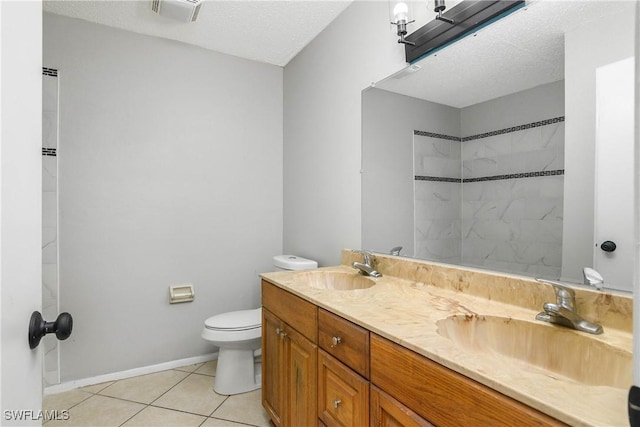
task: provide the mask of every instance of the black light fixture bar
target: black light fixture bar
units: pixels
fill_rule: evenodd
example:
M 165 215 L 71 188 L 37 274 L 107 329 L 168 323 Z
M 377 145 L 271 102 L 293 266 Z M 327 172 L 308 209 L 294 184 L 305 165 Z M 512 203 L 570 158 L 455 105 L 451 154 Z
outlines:
M 454 24 L 436 20 L 430 22 L 406 37 L 407 41 L 414 43 L 416 45 L 405 45 L 406 62 L 411 62 L 448 43 L 474 30 L 488 22 L 517 7 L 524 5 L 525 0 L 500 0 L 496 1 L 482 0 L 465 0 L 449 10 L 444 16 L 452 20 Z

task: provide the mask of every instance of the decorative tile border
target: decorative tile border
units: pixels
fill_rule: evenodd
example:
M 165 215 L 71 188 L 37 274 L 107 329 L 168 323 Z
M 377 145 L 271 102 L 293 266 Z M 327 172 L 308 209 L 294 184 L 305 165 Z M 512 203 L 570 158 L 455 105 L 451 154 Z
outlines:
M 45 156 L 57 156 L 57 149 L 55 148 L 42 148 L 42 155 Z
M 424 136 L 454 141 L 464 142 L 523 130 L 533 128 L 564 122 L 565 116 L 560 116 L 554 118 L 525 124 L 461 138 L 459 137 L 417 130 L 414 130 L 414 135 Z M 490 181 L 510 179 L 550 176 L 564 175 L 564 169 L 560 170 L 542 171 L 523 173 L 490 176 L 475 178 L 452 178 L 417 175 L 413 178 L 417 181 L 448 182 L 461 182 L 459 183 Z
M 461 181 L 465 183 L 474 182 L 490 181 L 511 179 L 526 178 L 536 177 L 564 175 L 564 170 L 563 169 L 559 170 L 541 171 L 534 172 L 511 174 L 491 176 L 476 178 L 466 178 Z
M 444 182 L 450 182 L 461 183 L 463 179 L 459 178 L 435 177 L 431 176 L 422 176 L 418 175 L 414 177 L 416 181 L 423 181 Z
M 504 134 L 524 130 L 532 128 L 544 126 L 557 123 L 564 122 L 566 118 L 563 116 L 553 118 L 544 120 L 511 127 L 485 133 L 463 137 L 458 137 L 449 135 L 433 133 L 426 131 L 414 130 L 414 135 L 424 136 L 460 142 L 464 142 Z
M 413 180 L 417 181 L 445 182 L 462 183 L 491 181 L 511 179 L 528 178 L 534 177 L 555 176 L 564 175 L 564 169 L 559 170 L 541 171 L 523 173 L 489 176 L 476 178 L 455 178 L 439 177 L 416 175 Z
M 55 77 L 58 77 L 58 71 L 59 70 L 50 68 L 44 67 L 42 67 L 43 76 L 44 75 Z
M 461 141 L 461 138 L 459 137 L 447 135 L 434 133 L 425 131 L 415 130 L 414 131 L 414 135 L 424 136 L 448 140 L 459 142 Z
M 555 118 L 544 120 L 502 129 L 481 134 L 479 134 L 461 138 L 461 141 L 464 142 L 499 135 L 519 131 L 537 127 L 539 127 L 557 123 L 566 121 L 564 116 L 560 116 Z

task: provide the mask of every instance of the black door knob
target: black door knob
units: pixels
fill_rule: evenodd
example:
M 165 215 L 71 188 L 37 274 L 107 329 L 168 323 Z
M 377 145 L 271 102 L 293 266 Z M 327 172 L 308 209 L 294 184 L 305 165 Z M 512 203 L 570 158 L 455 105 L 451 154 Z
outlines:
M 616 245 L 613 241 L 604 241 L 600 246 L 603 251 L 607 252 L 611 252 L 615 251 L 617 246 Z
M 71 315 L 65 312 L 60 314 L 54 322 L 45 322 L 40 312 L 34 311 L 31 316 L 28 335 L 29 345 L 31 349 L 35 349 L 39 344 L 42 337 L 49 333 L 55 333 L 57 338 L 60 340 L 66 340 L 71 334 L 73 326 L 73 320 Z

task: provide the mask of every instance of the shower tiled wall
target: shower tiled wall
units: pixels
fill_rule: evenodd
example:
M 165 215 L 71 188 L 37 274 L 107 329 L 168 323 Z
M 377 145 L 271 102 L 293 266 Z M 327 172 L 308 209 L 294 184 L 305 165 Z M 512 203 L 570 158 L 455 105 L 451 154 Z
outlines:
M 42 148 L 42 266 L 42 316 L 48 321 L 54 321 L 58 314 L 58 225 L 57 157 L 58 135 L 58 75 L 57 70 L 43 67 L 42 104 L 43 110 L 42 131 L 43 135 Z M 59 384 L 59 355 L 58 342 L 54 336 L 50 335 L 43 338 L 41 343 L 44 347 L 45 356 L 43 377 L 45 386 Z
M 462 147 L 463 182 L 462 201 L 462 259 L 465 264 L 511 272 L 559 278 L 562 258 L 562 239 L 564 168 L 564 116 L 463 138 Z
M 560 275 L 562 252 L 562 230 L 564 155 L 564 116 L 464 137 L 441 135 L 422 130 L 414 132 L 414 195 L 416 256 L 449 263 L 459 263 L 510 272 L 555 277 Z
M 419 131 L 414 131 L 414 207 L 415 229 L 414 233 L 415 257 L 457 264 L 461 262 L 461 143 L 459 137 Z

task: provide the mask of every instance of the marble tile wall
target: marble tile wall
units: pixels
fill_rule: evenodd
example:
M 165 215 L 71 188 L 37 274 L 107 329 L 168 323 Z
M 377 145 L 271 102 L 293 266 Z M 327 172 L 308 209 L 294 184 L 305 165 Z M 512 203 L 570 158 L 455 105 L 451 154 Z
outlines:
M 468 179 L 531 172 L 564 170 L 564 118 L 560 117 L 507 129 L 502 129 L 484 134 L 471 136 L 462 138 L 462 163 L 464 179 Z
M 502 271 L 549 277 L 559 277 L 561 268 L 564 171 L 564 116 L 542 121 L 463 138 L 461 155 L 463 174 L 462 209 L 462 260 L 464 264 Z
M 43 95 L 42 188 L 42 275 L 43 279 L 42 298 L 42 315 L 48 321 L 54 321 L 58 314 L 58 252 L 57 248 L 58 232 L 57 180 L 58 168 L 57 162 L 58 128 L 58 85 L 57 70 L 43 68 Z M 45 386 L 59 384 L 59 355 L 58 342 L 54 336 L 47 336 L 41 342 L 45 351 L 43 376 Z
M 414 233 L 415 255 L 420 258 L 450 263 L 461 263 L 461 147 L 460 138 L 417 131 L 414 136 L 414 214 Z
M 460 138 L 423 131 L 414 131 L 414 223 L 415 255 L 420 258 L 456 264 L 475 266 L 509 272 L 559 278 L 561 268 L 564 171 L 564 116 L 545 120 Z

